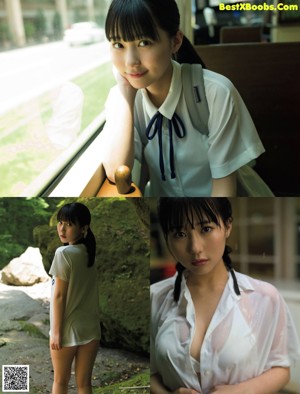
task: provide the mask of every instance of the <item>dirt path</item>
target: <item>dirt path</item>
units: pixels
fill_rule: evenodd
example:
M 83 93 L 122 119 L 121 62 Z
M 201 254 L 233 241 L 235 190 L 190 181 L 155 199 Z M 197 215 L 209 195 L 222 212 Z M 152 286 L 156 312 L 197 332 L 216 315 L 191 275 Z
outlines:
M 50 282 L 29 287 L 20 287 L 8 286 L 0 283 L 0 365 L 6 364 L 19 365 L 24 364 L 30 366 L 30 393 L 47 394 L 51 393 L 51 386 L 53 378 L 53 371 L 48 347 L 49 315 Z M 148 367 L 149 363 L 147 359 L 125 351 L 113 349 L 100 348 L 97 357 L 93 373 L 93 386 L 98 387 L 106 385 L 112 382 L 121 380 Z M 74 374 L 73 372 L 69 388 L 69 394 L 76 394 Z

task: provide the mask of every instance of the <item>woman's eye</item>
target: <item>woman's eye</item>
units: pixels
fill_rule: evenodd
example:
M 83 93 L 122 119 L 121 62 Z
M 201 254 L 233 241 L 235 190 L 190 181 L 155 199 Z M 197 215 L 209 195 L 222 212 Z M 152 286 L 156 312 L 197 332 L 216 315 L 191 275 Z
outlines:
M 120 42 L 114 42 L 113 44 L 112 42 L 112 47 L 116 49 L 120 49 L 124 47 L 123 46 Z
M 212 231 L 212 228 L 208 226 L 205 226 L 201 228 L 201 232 L 204 233 L 208 233 Z
M 139 46 L 141 47 L 145 47 L 151 45 L 151 42 L 148 40 L 142 40 L 141 42 L 140 40 Z
M 174 238 L 180 239 L 186 237 L 186 234 L 182 231 L 175 231 L 173 235 L 174 235 Z

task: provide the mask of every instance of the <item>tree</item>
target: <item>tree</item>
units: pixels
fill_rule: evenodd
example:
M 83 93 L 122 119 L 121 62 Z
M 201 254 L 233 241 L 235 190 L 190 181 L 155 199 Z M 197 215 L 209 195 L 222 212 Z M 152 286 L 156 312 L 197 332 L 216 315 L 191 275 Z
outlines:
M 35 19 L 35 23 L 37 39 L 39 40 L 43 40 L 43 39 L 46 35 L 46 19 L 44 14 L 42 10 L 40 8 L 37 12 Z
M 53 31 L 53 35 L 54 39 L 59 40 L 62 38 L 63 30 L 61 15 L 56 11 L 54 15 L 52 23 Z

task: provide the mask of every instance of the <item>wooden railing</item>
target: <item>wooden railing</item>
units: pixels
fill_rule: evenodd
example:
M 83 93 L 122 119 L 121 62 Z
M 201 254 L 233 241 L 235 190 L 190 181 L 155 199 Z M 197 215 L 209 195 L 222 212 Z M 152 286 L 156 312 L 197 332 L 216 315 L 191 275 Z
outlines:
M 95 172 L 81 194 L 82 197 L 88 197 L 92 196 L 103 197 L 116 197 L 120 196 L 127 197 L 141 197 L 142 194 L 139 188 L 132 182 L 131 177 L 131 173 L 130 169 L 126 166 L 121 166 L 116 170 L 115 177 L 116 183 L 111 182 L 106 176 L 102 163 Z

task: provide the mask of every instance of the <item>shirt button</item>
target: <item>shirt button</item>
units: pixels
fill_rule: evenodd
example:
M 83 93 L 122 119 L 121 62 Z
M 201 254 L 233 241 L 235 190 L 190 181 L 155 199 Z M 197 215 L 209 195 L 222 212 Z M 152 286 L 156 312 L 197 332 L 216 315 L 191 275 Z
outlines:
M 205 370 L 204 373 L 205 376 L 209 376 L 210 375 L 210 371 L 209 370 Z

